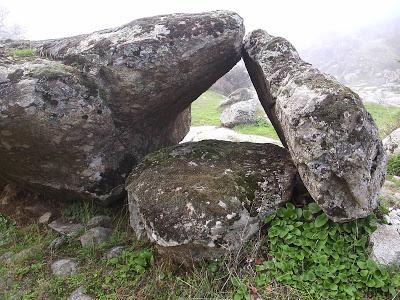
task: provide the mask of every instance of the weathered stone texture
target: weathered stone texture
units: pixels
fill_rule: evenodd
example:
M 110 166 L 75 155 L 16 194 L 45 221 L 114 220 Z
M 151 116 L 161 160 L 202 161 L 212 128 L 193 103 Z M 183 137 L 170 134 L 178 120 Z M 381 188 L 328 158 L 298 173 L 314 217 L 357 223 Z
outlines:
M 190 125 L 190 103 L 206 90 L 220 77 L 232 68 L 239 59 L 244 29 L 242 19 L 235 13 L 224 11 L 196 14 L 174 14 L 140 19 L 120 27 L 100 31 L 90 34 L 56 40 L 6 43 L 0 46 L 0 175 L 35 189 L 55 192 L 63 197 L 92 197 L 106 202 L 121 195 L 126 176 L 143 156 L 164 146 L 176 144 L 186 135 Z M 27 57 L 18 57 L 13 54 L 16 48 L 33 47 L 34 55 Z
M 246 65 L 261 102 L 283 143 L 288 149 L 303 181 L 309 192 L 331 219 L 338 222 L 342 222 L 364 217 L 371 213 L 378 205 L 377 197 L 385 176 L 386 156 L 374 122 L 371 116 L 365 109 L 358 95 L 338 82 L 332 77 L 322 73 L 311 65 L 301 60 L 294 47 L 285 39 L 272 36 L 260 29 L 250 33 L 245 39 L 243 53 Z
M 134 169 L 127 182 L 128 199 L 132 225 L 138 237 L 147 238 L 156 243 L 162 251 L 172 254 L 181 260 L 190 259 L 215 258 L 232 250 L 236 250 L 259 229 L 260 220 L 288 201 L 292 194 L 296 170 L 287 151 L 284 148 L 271 144 L 234 143 L 222 141 L 209 140 L 195 143 L 187 143 L 164 149 L 149 155 Z

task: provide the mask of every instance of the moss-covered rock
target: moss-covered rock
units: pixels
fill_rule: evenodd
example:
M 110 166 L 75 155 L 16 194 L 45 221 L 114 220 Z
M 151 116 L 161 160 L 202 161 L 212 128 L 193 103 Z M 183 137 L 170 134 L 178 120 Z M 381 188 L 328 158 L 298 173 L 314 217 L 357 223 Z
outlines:
M 258 230 L 260 220 L 289 200 L 291 196 L 295 178 L 296 170 L 287 151 L 281 147 L 271 144 L 236 143 L 221 141 L 209 140 L 196 143 L 187 143 L 161 150 L 147 156 L 141 164 L 136 167 L 128 178 L 126 187 L 128 194 L 131 224 L 139 238 L 148 238 L 156 243 L 163 251 L 171 254 L 180 259 L 192 259 L 213 258 L 222 255 L 228 251 L 237 249 Z
M 123 186 L 127 175 L 141 158 L 147 154 L 164 147 L 176 144 L 182 140 L 190 128 L 190 104 L 213 84 L 219 78 L 231 69 L 240 58 L 244 30 L 243 21 L 236 13 L 225 11 L 194 14 L 175 14 L 139 19 L 119 27 L 63 39 L 40 41 L 0 41 L 0 176 L 45 194 L 53 198 L 93 198 L 106 204 L 123 195 Z
M 321 207 L 331 220 L 338 222 L 345 222 L 368 216 L 378 205 L 378 195 L 385 178 L 386 156 L 375 124 L 371 116 L 365 109 L 359 96 L 330 76 L 323 73 L 301 59 L 292 44 L 283 38 L 273 36 L 262 30 L 257 30 L 248 34 L 244 42 L 243 57 L 261 102 L 278 134 L 282 142 L 288 149 L 304 184 L 312 197 Z

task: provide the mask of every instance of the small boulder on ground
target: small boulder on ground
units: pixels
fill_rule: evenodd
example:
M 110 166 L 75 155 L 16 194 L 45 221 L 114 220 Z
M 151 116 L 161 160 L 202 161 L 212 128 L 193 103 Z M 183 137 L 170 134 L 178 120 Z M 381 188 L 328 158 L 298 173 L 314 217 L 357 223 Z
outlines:
M 220 119 L 221 125 L 225 127 L 232 128 L 238 125 L 245 124 L 251 124 L 255 123 L 257 119 L 256 114 L 257 107 L 257 103 L 253 98 L 252 100 L 242 101 L 234 103 L 228 106 L 221 112 Z
M 83 234 L 80 238 L 81 244 L 83 247 L 92 246 L 100 244 L 108 240 L 111 236 L 113 232 L 113 230 L 109 228 L 100 227 L 96 227 L 90 229 Z
M 344 222 L 368 216 L 377 206 L 379 191 L 384 181 L 386 170 L 386 155 L 375 124 L 371 116 L 365 109 L 359 96 L 330 76 L 324 74 L 306 62 L 302 61 L 293 45 L 283 38 L 273 36 L 262 30 L 257 30 L 248 34 L 244 42 L 243 57 L 259 98 L 282 142 L 288 149 L 304 184 L 312 197 L 321 207 L 331 220 L 338 222 Z
M 112 218 L 108 216 L 102 215 L 98 215 L 100 216 L 95 216 L 88 221 L 87 223 L 87 227 L 90 228 L 99 227 L 112 228 Z
M 371 256 L 377 263 L 385 266 L 394 267 L 400 267 L 400 225 L 391 225 L 379 224 L 377 230 L 371 234 L 370 238 L 371 250 Z
M 126 246 L 116 246 L 112 248 L 102 257 L 106 259 L 110 259 L 112 258 L 117 257 L 122 254 L 122 253 L 126 248 Z
M 75 259 L 66 258 L 65 259 L 61 259 L 54 262 L 51 266 L 52 273 L 58 276 L 62 277 L 75 274 L 77 270 L 77 265 Z
M 47 212 L 45 213 L 39 217 L 38 222 L 38 223 L 42 224 L 46 224 L 49 223 L 50 220 L 52 216 L 52 213 L 51 212 Z
M 49 227 L 55 231 L 61 234 L 61 235 L 70 236 L 70 237 L 78 235 L 83 229 L 83 228 L 82 224 L 76 223 L 68 222 L 60 218 L 55 220 L 48 224 Z
M 254 234 L 259 230 L 260 221 L 291 199 L 295 178 L 296 170 L 286 149 L 272 144 L 235 143 L 211 140 L 194 143 L 186 143 L 161 150 L 147 156 L 141 164 L 136 167 L 128 178 L 126 187 L 128 194 L 131 225 L 139 238 L 146 238 L 156 243 L 160 250 L 182 261 L 206 259 L 212 259 L 238 249 Z
M 77 289 L 73 291 L 73 293 L 69 296 L 67 300 L 92 300 L 93 298 L 85 294 L 86 293 L 86 289 L 82 286 Z

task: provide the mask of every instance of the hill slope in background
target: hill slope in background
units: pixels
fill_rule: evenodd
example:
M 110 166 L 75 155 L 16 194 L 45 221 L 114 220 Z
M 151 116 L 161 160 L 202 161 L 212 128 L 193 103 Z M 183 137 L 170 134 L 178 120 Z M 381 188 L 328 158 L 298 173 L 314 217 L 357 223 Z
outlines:
M 400 17 L 383 23 L 372 25 L 356 32 L 345 36 L 333 35 L 321 39 L 315 43 L 309 49 L 300 50 L 300 54 L 303 59 L 313 64 L 324 72 L 335 76 L 338 80 L 351 87 L 367 102 L 377 102 L 387 104 L 395 104 L 400 105 Z

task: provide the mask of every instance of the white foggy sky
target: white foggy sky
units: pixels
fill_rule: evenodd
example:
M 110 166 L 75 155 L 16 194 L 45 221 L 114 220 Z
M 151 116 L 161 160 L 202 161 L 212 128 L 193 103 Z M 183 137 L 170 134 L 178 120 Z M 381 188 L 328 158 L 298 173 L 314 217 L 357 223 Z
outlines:
M 109 1 L 75 0 L 62 1 L 52 0 L 0 0 L 0 5 L 6 8 L 9 12 L 9 21 L 20 25 L 24 28 L 26 39 L 40 39 L 55 38 L 80 34 L 124 24 L 134 19 L 154 15 L 178 12 L 199 12 L 220 9 L 225 9 L 235 11 L 243 17 L 247 31 L 259 28 L 263 28 L 272 34 L 287 37 L 296 47 L 304 47 L 320 35 L 333 32 L 340 33 L 350 32 L 366 25 L 375 23 L 385 19 L 400 16 L 400 0 L 336 0 L 332 1 L 318 0 L 266 0 L 262 1 L 248 0 L 237 1 L 233 0 L 166 0 L 162 1 L 148 0 L 135 1 L 113 0 Z

